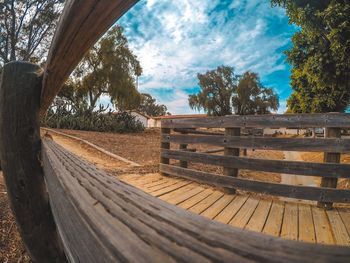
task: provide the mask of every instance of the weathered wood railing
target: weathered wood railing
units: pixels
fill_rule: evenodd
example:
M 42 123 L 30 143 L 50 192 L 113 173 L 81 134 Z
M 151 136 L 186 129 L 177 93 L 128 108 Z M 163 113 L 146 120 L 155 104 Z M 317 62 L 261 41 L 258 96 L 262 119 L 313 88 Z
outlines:
M 162 135 L 162 143 L 160 171 L 164 174 L 169 174 L 194 180 L 201 182 L 231 189 L 239 189 L 267 194 L 293 198 L 319 201 L 318 205 L 327 208 L 331 208 L 333 202 L 350 203 L 350 190 L 342 189 L 336 189 L 338 178 L 350 178 L 350 164 L 340 164 L 340 153 L 350 153 L 350 139 L 340 139 L 340 130 L 350 127 L 350 114 L 329 113 L 331 114 L 279 115 L 239 116 L 232 116 L 192 119 L 167 119 L 162 121 Z M 319 187 L 301 186 L 255 181 L 237 177 L 238 169 L 243 169 L 277 173 L 321 177 L 321 183 Z M 298 161 L 257 159 L 239 156 L 239 149 L 254 149 L 315 152 L 325 152 L 324 163 L 304 162 Z M 301 129 L 319 127 L 324 127 L 326 131 L 325 138 L 278 138 L 272 137 L 240 136 L 240 128 L 248 128 L 268 128 L 297 128 Z M 184 151 L 184 146 L 189 144 L 203 144 L 224 147 L 224 155 Z M 188 169 L 184 162 L 204 163 L 223 167 L 223 176 L 215 174 Z M 226 132 L 221 134 L 200 130 L 193 130 L 197 128 L 224 128 Z M 169 164 L 169 159 L 181 160 L 182 165 L 178 166 Z M 179 144 L 181 149 L 170 149 L 170 143 Z M 188 134 L 183 134 L 185 130 Z
M 8 194 L 21 235 L 33 262 L 210 262 L 347 262 L 350 256 L 349 248 L 306 244 L 274 238 L 230 227 L 187 212 L 151 196 L 112 177 L 83 161 L 48 139 L 40 140 L 39 117 L 43 115 L 68 76 L 84 54 L 113 23 L 137 1 L 133 0 L 67 0 L 64 10 L 49 53 L 49 57 L 44 72 L 37 65 L 21 62 L 12 62 L 4 66 L 1 79 L 0 98 L 0 158 Z M 348 116 L 339 117 L 339 121 L 348 122 Z M 163 142 L 163 148 L 167 148 L 170 142 Z M 164 164 L 170 157 L 163 157 Z M 168 127 L 163 132 L 170 131 Z

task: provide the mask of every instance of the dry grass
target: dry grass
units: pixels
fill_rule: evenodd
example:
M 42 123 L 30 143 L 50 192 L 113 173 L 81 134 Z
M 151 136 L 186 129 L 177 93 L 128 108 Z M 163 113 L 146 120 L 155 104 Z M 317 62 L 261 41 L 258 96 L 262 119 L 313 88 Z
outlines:
M 24 247 L 19 234 L 17 228 L 12 212 L 10 208 L 9 203 L 7 196 L 7 192 L 4 185 L 3 180 L 2 174 L 0 174 L 0 262 L 5 263 L 30 262 L 29 258 L 26 254 Z

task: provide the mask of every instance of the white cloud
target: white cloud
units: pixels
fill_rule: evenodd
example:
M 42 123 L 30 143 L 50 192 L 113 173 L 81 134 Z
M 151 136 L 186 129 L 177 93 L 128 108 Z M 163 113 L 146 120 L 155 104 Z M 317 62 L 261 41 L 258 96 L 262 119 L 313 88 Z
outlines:
M 287 69 L 282 59 L 283 55 L 279 49 L 289 43 L 290 35 L 277 28 L 275 32 L 270 33 L 273 20 L 286 20 L 281 9 L 270 7 L 269 1 L 251 0 L 236 0 L 227 4 L 226 8 L 221 7 L 224 1 L 216 0 L 179 0 L 175 1 L 169 0 L 143 0 L 120 21 L 124 27 L 131 46 L 141 62 L 144 71 L 140 81 L 140 89 L 145 92 L 152 89 L 172 88 L 176 90 L 176 98 L 172 101 L 167 102 L 167 106 L 175 113 L 182 112 L 187 103 L 187 94 L 183 88 L 197 86 L 196 76 L 198 72 L 204 72 L 223 64 L 235 67 L 238 73 L 248 70 L 256 71 L 263 77 L 276 71 Z

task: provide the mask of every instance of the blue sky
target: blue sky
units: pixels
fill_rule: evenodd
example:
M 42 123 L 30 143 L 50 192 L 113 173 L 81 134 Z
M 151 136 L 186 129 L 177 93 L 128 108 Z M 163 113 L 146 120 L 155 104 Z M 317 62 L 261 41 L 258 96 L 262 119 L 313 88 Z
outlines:
M 289 83 L 290 67 L 285 61 L 285 56 L 282 52 L 291 46 L 291 37 L 298 28 L 288 24 L 288 19 L 283 9 L 271 7 L 268 0 L 173 0 L 142 0 L 117 22 L 124 27 L 130 46 L 140 61 L 143 68 L 143 74 L 139 82 L 139 91 L 152 94 L 161 103 L 165 104 L 172 114 L 180 114 L 195 113 L 188 106 L 188 95 L 199 91 L 196 73 L 204 73 L 221 65 L 233 66 L 238 74 L 248 70 L 254 71 L 260 74 L 261 79 L 265 86 L 272 87 L 280 96 L 280 107 L 279 112 L 283 112 L 286 107 L 285 102 L 291 92 Z

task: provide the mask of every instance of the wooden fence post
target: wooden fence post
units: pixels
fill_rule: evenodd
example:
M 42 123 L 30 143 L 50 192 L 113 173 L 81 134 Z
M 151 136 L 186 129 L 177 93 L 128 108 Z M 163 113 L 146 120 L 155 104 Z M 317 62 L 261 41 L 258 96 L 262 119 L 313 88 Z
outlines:
M 227 156 L 239 156 L 239 153 L 240 149 L 238 148 L 231 148 L 225 147 L 224 150 L 224 155 Z M 235 136 L 239 136 L 240 134 L 240 128 L 226 128 L 225 131 L 225 135 L 226 137 Z M 234 168 L 230 168 L 224 167 L 224 175 L 229 176 L 237 177 L 238 175 L 238 169 Z
M 333 188 L 337 188 L 337 184 L 338 180 L 337 178 L 326 177 L 322 177 L 324 178 L 321 178 L 321 182 L 320 186 L 322 187 Z M 340 138 L 341 136 L 341 129 L 339 128 L 325 128 L 324 135 L 325 138 Z M 324 155 L 324 162 L 331 163 L 340 163 L 340 153 L 331 153 L 325 152 Z M 331 209 L 333 205 L 333 203 L 329 202 L 318 202 L 317 206 L 320 207 L 327 209 Z
M 1 82 L 0 93 L 0 157 L 9 199 L 13 210 L 20 233 L 29 254 L 33 262 L 66 262 L 66 258 L 61 247 L 55 223 L 51 211 L 42 168 L 40 160 L 41 142 L 40 138 L 39 113 L 42 78 L 39 74 L 40 68 L 34 64 L 23 62 L 11 62 L 4 66 Z
M 184 168 L 188 168 L 188 162 L 186 161 L 181 161 L 180 159 L 180 167 Z M 188 145 L 186 144 L 180 144 L 179 147 L 180 150 L 186 150 Z M 186 132 L 181 132 L 181 134 L 189 134 Z
M 168 128 L 161 128 L 161 138 L 165 135 L 169 135 L 171 132 L 172 131 Z M 170 144 L 169 142 L 165 142 L 161 141 L 161 150 L 164 149 L 170 149 Z M 161 155 L 160 162 L 162 164 L 168 164 L 170 163 L 168 158 L 162 157 Z M 168 174 L 162 173 L 161 174 L 165 176 Z

